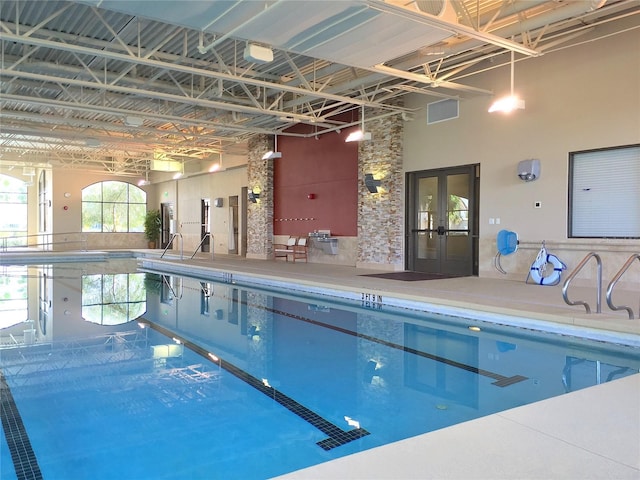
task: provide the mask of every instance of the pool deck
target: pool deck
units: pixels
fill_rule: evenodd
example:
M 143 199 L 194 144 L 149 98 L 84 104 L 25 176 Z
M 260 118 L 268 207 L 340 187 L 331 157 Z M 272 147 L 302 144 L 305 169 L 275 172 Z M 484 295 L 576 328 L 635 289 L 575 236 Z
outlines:
M 279 479 L 494 479 L 640 479 L 640 374 L 453 426 L 284 475 Z M 603 305 L 601 314 L 587 315 L 583 306 L 569 306 L 564 302 L 560 285 L 553 287 L 529 285 L 521 281 L 473 277 L 418 281 L 400 281 L 361 276 L 378 272 L 348 267 L 295 262 L 250 260 L 221 256 L 214 260 L 197 258 L 187 262 L 196 266 L 293 281 L 300 285 L 318 286 L 354 292 L 375 293 L 383 296 L 425 301 L 441 305 L 539 320 L 546 326 L 572 327 L 599 332 L 606 338 L 622 337 L 640 343 L 640 319 L 629 320 L 626 312 L 613 312 Z M 637 312 L 640 292 L 616 292 L 616 302 L 631 306 Z M 581 299 L 595 304 L 595 289 L 577 288 L 570 290 L 572 300 Z
M 486 479 L 640 479 L 640 374 L 632 376 L 460 424 L 284 475 L 280 479 Z M 328 288 L 353 293 L 367 293 L 428 303 L 445 307 L 467 309 L 482 313 L 492 312 L 539 323 L 544 328 L 583 331 L 609 340 L 619 338 L 625 343 L 640 344 L 640 319 L 629 320 L 626 312 L 612 312 L 604 303 L 601 314 L 586 314 L 583 306 L 567 306 L 562 297 L 561 286 L 540 286 L 496 278 L 465 277 L 438 280 L 402 281 L 368 277 L 363 275 L 382 272 L 341 266 L 295 262 L 251 260 L 230 256 L 216 256 L 214 260 L 202 257 L 181 261 L 171 257 L 166 261 L 178 263 L 187 268 L 243 273 L 258 277 L 293 282 L 300 286 Z M 616 303 L 632 306 L 637 317 L 640 293 L 636 291 L 616 291 Z M 595 288 L 571 287 L 571 300 L 587 300 L 595 311 Z M 136 251 L 149 259 L 157 258 L 160 253 L 148 251 Z

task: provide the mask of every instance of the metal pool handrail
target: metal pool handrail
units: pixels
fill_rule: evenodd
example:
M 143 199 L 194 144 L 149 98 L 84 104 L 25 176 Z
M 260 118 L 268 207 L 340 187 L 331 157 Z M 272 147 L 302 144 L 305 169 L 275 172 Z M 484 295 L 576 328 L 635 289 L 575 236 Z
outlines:
M 183 257 L 183 237 L 181 233 L 173 233 L 175 234 L 171 234 L 170 240 L 160 256 L 160 258 L 164 258 L 163 257 L 167 251 L 173 244 L 174 239 L 179 236 L 180 240 L 180 258 L 182 261 Z
M 0 238 L 0 252 L 7 252 L 14 248 L 36 247 L 53 246 L 67 244 L 80 244 L 82 252 L 87 250 L 87 240 L 85 232 L 61 232 L 59 233 L 42 233 L 10 236 Z M 9 240 L 25 240 L 26 245 L 18 246 L 10 246 L 8 243 Z M 36 243 L 29 244 L 27 240 L 31 238 L 37 238 Z M 78 236 L 80 240 L 66 240 L 71 236 Z M 65 236 L 63 240 L 55 241 L 55 237 Z M 51 237 L 51 241 L 45 241 L 47 237 Z
M 190 258 L 192 260 L 200 248 L 203 244 L 205 240 L 209 237 L 211 238 L 210 247 L 211 245 L 211 255 L 213 260 L 213 236 L 209 233 L 205 233 L 201 241 L 196 248 Z
M 602 262 L 600 256 L 594 252 L 589 252 L 569 275 L 564 284 L 562 290 L 562 294 L 564 299 L 567 304 L 572 306 L 577 305 L 582 305 L 585 307 L 587 315 L 591 313 L 590 305 L 584 301 L 577 301 L 573 302 L 569 300 L 567 291 L 571 282 L 588 261 L 592 258 L 595 258 L 597 263 L 597 304 L 596 313 L 601 313 L 602 283 Z
M 634 319 L 634 315 L 633 311 L 630 307 L 626 306 L 614 306 L 611 296 L 612 297 L 613 290 L 618 281 L 627 270 L 633 262 L 633 261 L 637 259 L 640 261 L 640 253 L 638 254 L 634 254 L 627 260 L 623 266 L 614 277 L 609 284 L 607 289 L 606 296 L 606 300 L 609 307 L 613 310 L 626 310 L 630 319 Z M 640 310 L 639 312 L 639 319 L 640 317 Z

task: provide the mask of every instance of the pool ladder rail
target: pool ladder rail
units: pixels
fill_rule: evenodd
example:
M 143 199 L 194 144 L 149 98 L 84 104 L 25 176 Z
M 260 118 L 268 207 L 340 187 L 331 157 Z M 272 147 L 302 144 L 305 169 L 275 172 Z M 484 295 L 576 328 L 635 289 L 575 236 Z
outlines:
M 184 242 L 183 237 L 181 233 L 172 233 L 169 240 L 160 257 L 163 258 L 169 248 L 173 246 L 173 243 L 176 237 L 178 237 L 180 241 L 180 260 L 184 260 Z M 211 239 L 210 245 L 211 249 L 211 257 L 213 260 L 213 235 L 210 233 L 205 233 L 205 234 L 189 259 L 193 259 L 198 252 L 204 243 L 207 238 Z
M 619 306 L 615 306 L 612 301 L 612 295 L 613 289 L 619 280 L 632 264 L 634 260 L 640 260 L 640 253 L 631 255 L 623 266 L 611 281 L 607 289 L 606 296 L 607 303 L 609 307 L 613 310 L 626 310 L 630 319 L 634 318 L 633 310 L 630 307 L 621 305 Z M 638 318 L 640 318 L 640 305 L 639 307 Z
M 178 236 L 180 240 L 180 258 L 182 261 L 183 257 L 183 237 L 181 233 L 172 233 L 168 242 L 161 255 L 160 254 L 160 258 L 163 258 L 169 248 L 173 246 L 173 242 Z
M 591 309 L 588 303 L 582 300 L 572 301 L 568 298 L 568 292 L 569 286 L 574 278 L 593 257 L 597 263 L 596 307 L 596 313 L 601 313 L 602 283 L 602 261 L 600 256 L 594 252 L 589 252 L 569 275 L 563 285 L 562 292 L 563 298 L 568 305 L 584 305 L 587 314 L 591 314 Z M 612 297 L 615 286 L 631 265 L 635 259 L 640 260 L 640 253 L 631 255 L 609 284 L 606 293 L 606 302 L 610 309 L 615 311 L 620 310 L 626 310 L 628 314 L 629 319 L 634 319 L 634 313 L 632 308 L 624 305 L 616 306 L 613 302 Z M 639 310 L 638 318 L 640 318 L 640 308 Z

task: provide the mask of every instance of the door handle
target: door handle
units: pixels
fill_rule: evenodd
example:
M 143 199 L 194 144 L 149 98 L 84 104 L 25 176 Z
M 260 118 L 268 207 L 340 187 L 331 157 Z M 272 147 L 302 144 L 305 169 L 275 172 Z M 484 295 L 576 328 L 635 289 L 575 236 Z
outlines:
M 437 234 L 440 235 L 444 235 L 446 231 L 444 226 L 438 226 L 437 229 Z

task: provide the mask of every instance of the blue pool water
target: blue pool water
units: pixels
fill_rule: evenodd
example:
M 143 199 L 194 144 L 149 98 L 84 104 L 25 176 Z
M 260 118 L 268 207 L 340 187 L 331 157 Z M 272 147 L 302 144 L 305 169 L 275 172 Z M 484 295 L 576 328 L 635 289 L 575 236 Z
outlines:
M 231 277 L 219 281 L 136 272 L 128 262 L 103 262 L 98 264 L 34 266 L 9 272 L 13 282 L 22 281 L 28 293 L 29 321 L 1 329 L 0 363 L 3 428 L 0 441 L 0 474 L 2 478 L 91 479 L 257 479 L 268 478 L 496 412 L 637 373 L 640 366 L 638 349 L 500 327 L 486 322 L 384 308 L 368 308 L 321 298 L 301 297 L 231 283 Z

